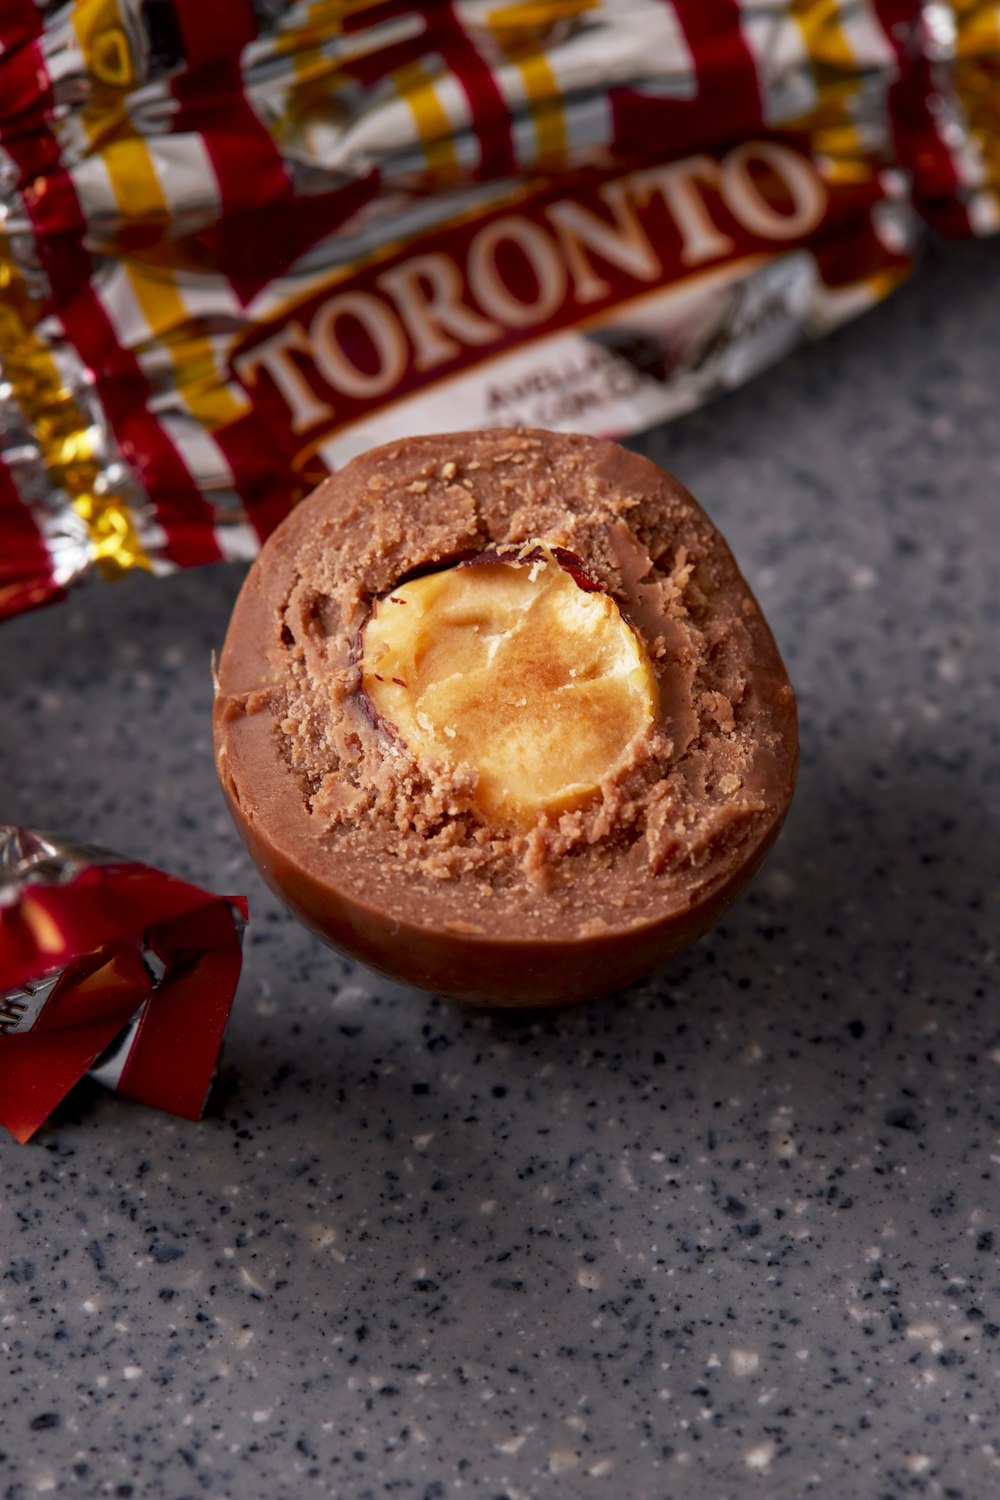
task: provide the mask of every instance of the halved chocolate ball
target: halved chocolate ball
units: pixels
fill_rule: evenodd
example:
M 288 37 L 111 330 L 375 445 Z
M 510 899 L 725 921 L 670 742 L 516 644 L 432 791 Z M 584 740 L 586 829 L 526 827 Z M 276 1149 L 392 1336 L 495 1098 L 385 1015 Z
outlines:
M 298 507 L 266 544 L 237 601 L 219 665 L 215 720 L 217 766 L 235 821 L 265 878 L 299 916 L 330 942 L 396 978 L 471 1001 L 512 1006 L 563 1003 L 623 987 L 702 935 L 751 877 L 773 842 L 792 797 L 798 757 L 795 700 L 772 636 L 723 539 L 691 496 L 658 467 L 611 442 L 521 429 L 404 439 L 357 458 Z

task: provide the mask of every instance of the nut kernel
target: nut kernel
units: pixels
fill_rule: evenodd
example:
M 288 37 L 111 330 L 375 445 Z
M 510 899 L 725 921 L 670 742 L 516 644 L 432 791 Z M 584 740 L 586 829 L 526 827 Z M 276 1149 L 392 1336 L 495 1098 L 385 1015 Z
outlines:
M 362 687 L 380 719 L 398 735 L 418 761 L 472 767 L 478 774 L 475 802 L 484 817 L 527 824 L 543 812 L 558 813 L 579 806 L 625 763 L 631 747 L 653 722 L 657 701 L 656 678 L 644 648 L 612 598 L 589 585 L 572 561 L 543 542 L 529 542 L 508 553 L 490 553 L 399 585 L 378 601 L 362 633 Z

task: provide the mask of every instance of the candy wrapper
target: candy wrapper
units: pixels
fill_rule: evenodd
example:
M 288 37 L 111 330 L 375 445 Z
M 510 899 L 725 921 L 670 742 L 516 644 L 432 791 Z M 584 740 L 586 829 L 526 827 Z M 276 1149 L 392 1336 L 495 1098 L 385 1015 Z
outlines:
M 0 613 L 47 602 L 88 571 L 165 570 L 221 558 L 246 559 L 300 496 L 357 450 L 389 438 L 433 429 L 520 423 L 618 436 L 692 407 L 878 301 L 908 273 L 925 224 L 952 234 L 987 234 L 1000 224 L 1000 11 L 975 0 L 445 0 L 417 5 L 401 0 L 238 0 L 220 7 L 189 0 L 7 0 L 0 16 L 0 535 Z
M 148 866 L 9 825 L 0 825 L 0 1122 L 20 1141 L 26 1141 L 78 1080 L 87 1074 L 133 1099 L 194 1120 L 202 1113 L 240 972 L 242 934 L 247 912 L 244 898 L 221 898 Z

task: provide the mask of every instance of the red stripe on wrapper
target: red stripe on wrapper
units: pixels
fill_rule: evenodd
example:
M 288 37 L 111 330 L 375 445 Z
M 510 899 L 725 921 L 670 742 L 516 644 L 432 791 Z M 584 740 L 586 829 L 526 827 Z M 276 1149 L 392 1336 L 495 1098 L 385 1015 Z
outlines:
M 741 10 L 737 0 L 711 0 L 711 3 L 678 7 L 677 14 L 694 57 L 700 97 L 712 101 L 713 124 L 711 133 L 730 135 L 754 132 L 763 124 L 762 103 L 755 61 L 743 34 Z
M 509 111 L 497 84 L 494 73 L 469 36 L 456 12 L 455 3 L 448 3 L 446 16 L 432 22 L 432 35 L 441 29 L 441 50 L 450 62 L 467 98 L 473 128 L 480 145 L 480 163 L 472 176 L 486 180 L 516 175 L 517 166 L 511 133 Z
M 291 196 L 291 186 L 278 146 L 252 108 L 242 89 L 241 52 L 258 32 L 252 8 L 245 0 L 233 5 L 213 6 L 201 0 L 176 0 L 188 66 L 172 80 L 171 90 L 180 107 L 172 122 L 172 133 L 192 132 L 201 136 L 216 176 L 224 218 L 256 205 L 277 203 Z M 211 64 L 210 73 L 201 71 Z
M 6 39 L 6 22 L 0 22 L 3 27 L 4 54 L 3 96 L 0 100 L 0 111 L 8 132 L 16 128 L 19 133 L 26 133 L 33 125 L 35 117 L 43 119 L 45 111 L 51 104 L 48 80 L 41 51 L 34 39 L 34 34 L 24 30 L 19 40 L 12 42 Z
M 74 296 L 59 312 L 66 333 L 93 372 L 96 386 L 124 458 L 131 464 L 153 501 L 155 518 L 167 534 L 166 556 L 180 567 L 216 561 L 222 557 L 214 536 L 215 512 L 205 500 L 170 439 L 146 403 L 151 389 L 134 355 L 119 344 L 109 320 L 92 287 L 88 284 L 78 287 Z
M 40 9 L 34 0 L 3 0 L 3 8 L 0 12 L 0 47 L 4 53 L 12 52 L 40 34 L 43 26 L 43 17 Z
M 926 55 L 922 28 L 927 24 L 910 0 L 874 0 L 879 21 L 899 60 L 899 74 L 888 90 L 889 113 L 898 164 L 912 174 L 914 203 L 925 218 L 943 233 L 961 238 L 973 232 L 967 211 L 961 199 L 960 180 L 953 155 L 943 139 L 935 105 L 943 104 L 933 67 Z
M 434 72 L 454 73 L 468 101 L 471 125 L 480 146 L 480 162 L 470 176 L 485 179 L 514 175 L 517 170 L 508 109 L 489 62 L 476 47 L 451 0 L 432 6 L 419 6 L 404 0 L 385 0 L 343 20 L 344 31 L 351 34 L 410 19 L 420 28 L 414 35 L 344 60 L 342 71 L 370 88 L 381 84 L 394 71 L 423 57 Z
M 204 66 L 239 57 L 244 47 L 256 37 L 258 29 L 252 5 L 246 0 L 225 0 L 224 5 L 207 0 L 173 0 L 173 8 L 181 29 L 187 71 L 194 71 Z
M 261 418 L 260 412 L 254 410 L 216 433 L 216 440 L 232 471 L 236 487 L 246 509 L 247 519 L 262 541 L 275 529 L 298 501 L 303 499 L 311 485 L 282 458 L 282 448 L 275 443 L 269 424 Z
M 52 575 L 50 555 L 29 511 L 22 503 L 8 471 L 0 463 L 0 535 L 3 539 L 3 548 L 0 554 L 0 619 L 63 598 L 65 592 L 55 581 Z
M 34 232 L 36 249 L 53 291 L 53 305 L 57 305 L 63 267 L 70 261 L 78 263 L 77 278 L 90 276 L 90 258 L 81 245 L 86 225 L 71 179 L 63 166 L 59 144 L 48 123 L 55 106 L 41 45 L 35 40 L 3 56 L 3 97 L 0 104 L 0 140 L 18 171 L 18 189 Z
M 751 135 L 762 127 L 763 111 L 756 66 L 742 30 L 740 8 L 736 0 L 704 0 L 698 5 L 672 6 L 665 0 L 678 22 L 692 58 L 696 98 L 662 98 L 638 88 L 613 88 L 608 95 L 614 116 L 615 154 L 626 159 L 651 160 L 650 142 L 657 141 L 656 159 L 664 161 L 691 149 Z
M 266 286 L 275 273 L 272 242 L 275 230 L 274 207 L 268 202 L 263 207 L 255 204 L 242 213 L 224 216 L 218 223 L 203 230 L 199 237 L 214 266 L 224 274 L 237 298 L 245 305 Z M 339 229 L 367 205 L 378 198 L 382 185 L 380 172 L 374 169 L 362 178 L 348 182 L 316 197 L 291 198 L 281 204 L 281 272 L 289 271 L 298 259 Z M 261 245 L 269 248 L 261 254 Z

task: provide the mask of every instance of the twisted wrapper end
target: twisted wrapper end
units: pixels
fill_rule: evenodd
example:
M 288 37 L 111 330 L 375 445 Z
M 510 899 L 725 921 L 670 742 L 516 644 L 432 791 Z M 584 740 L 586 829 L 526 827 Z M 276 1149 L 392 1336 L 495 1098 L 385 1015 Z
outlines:
M 218 896 L 151 867 L 101 850 L 9 825 L 0 825 L 0 1123 L 24 1143 L 85 1074 L 135 1100 L 193 1120 L 202 1114 L 240 972 L 242 935 L 247 916 L 246 898 Z

